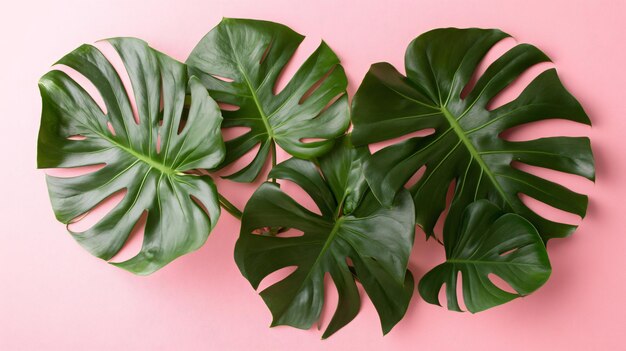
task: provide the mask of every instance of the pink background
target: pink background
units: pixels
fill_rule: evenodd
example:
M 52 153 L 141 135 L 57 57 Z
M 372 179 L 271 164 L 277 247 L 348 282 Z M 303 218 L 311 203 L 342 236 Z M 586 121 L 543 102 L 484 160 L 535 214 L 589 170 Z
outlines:
M 205 1 L 24 1 L 5 2 L 0 10 L 2 41 L 0 85 L 0 113 L 5 131 L 0 139 L 0 270 L 0 350 L 111 350 L 204 349 L 227 350 L 406 349 L 431 350 L 527 350 L 531 349 L 610 350 L 625 349 L 626 237 L 623 232 L 625 184 L 626 72 L 626 1 L 453 1 L 449 0 L 429 1 Z M 36 83 L 53 62 L 82 43 L 115 36 L 136 36 L 178 59 L 184 60 L 196 42 L 224 16 L 265 19 L 281 22 L 308 36 L 287 73 L 288 77 L 323 37 L 340 56 L 350 79 L 349 91 L 352 95 L 371 63 L 385 60 L 401 68 L 405 47 L 416 35 L 435 27 L 498 27 L 522 41 L 535 44 L 552 57 L 567 88 L 578 97 L 594 122 L 594 128 L 550 122 L 512 133 L 508 137 L 521 139 L 550 134 L 588 135 L 592 138 L 598 173 L 596 184 L 570 176 L 532 170 L 590 195 L 589 212 L 576 234 L 569 239 L 551 241 L 549 248 L 554 273 L 546 285 L 533 295 L 476 315 L 455 313 L 427 304 L 415 295 L 405 319 L 387 336 L 382 338 L 377 315 L 366 297 L 360 314 L 353 322 L 327 341 L 319 341 L 321 334 L 316 328 L 306 331 L 283 327 L 268 329 L 271 314 L 234 265 L 232 254 L 239 223 L 225 212 L 205 246 L 148 277 L 138 277 L 104 263 L 81 249 L 54 218 L 49 202 L 43 172 L 35 170 L 36 140 L 41 108 Z M 411 268 L 418 278 L 443 258 L 442 247 L 418 233 Z M 241 208 L 256 185 L 238 186 L 222 181 L 217 185 Z M 511 98 L 540 70 L 534 68 L 503 96 L 499 104 Z M 533 204 L 548 216 L 578 222 L 576 218 Z M 494 49 L 490 58 L 515 43 L 509 39 Z M 329 290 L 330 307 L 336 303 L 336 292 Z M 322 318 L 322 328 L 329 322 L 329 311 Z

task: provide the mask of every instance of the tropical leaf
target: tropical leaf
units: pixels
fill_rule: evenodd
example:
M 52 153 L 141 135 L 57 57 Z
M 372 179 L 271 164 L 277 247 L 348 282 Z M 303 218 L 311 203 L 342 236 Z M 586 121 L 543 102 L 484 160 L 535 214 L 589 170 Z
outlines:
M 420 294 L 427 302 L 439 305 L 438 293 L 445 283 L 448 306 L 450 310 L 461 311 L 457 297 L 457 279 L 460 271 L 463 283 L 462 290 L 465 304 L 470 313 L 478 312 L 507 302 L 515 298 L 529 294 L 543 285 L 550 276 L 551 269 L 545 246 L 542 239 L 533 225 L 522 217 L 512 213 L 505 213 L 486 200 L 479 200 L 468 207 L 464 212 L 460 224 L 449 225 L 449 217 L 444 230 L 444 241 L 446 252 L 446 262 L 434 268 L 420 280 L 419 287 Z M 500 277 L 512 287 L 518 294 L 507 292 L 496 286 L 490 279 L 490 273 Z
M 152 49 L 143 41 L 130 38 L 117 38 L 108 40 L 119 54 L 129 75 L 138 113 L 139 124 L 135 119 L 128 95 L 118 74 L 112 65 L 98 49 L 90 45 L 83 45 L 62 58 L 58 63 L 72 68 L 90 80 L 100 93 L 107 110 L 106 115 L 86 91 L 63 71 L 53 70 L 42 77 L 39 83 L 43 106 L 38 145 L 38 168 L 66 168 L 104 164 L 103 168 L 85 175 L 69 178 L 47 177 L 49 193 L 57 219 L 66 224 L 88 212 L 112 194 L 125 189 L 124 199 L 90 229 L 79 233 L 70 231 L 76 240 L 93 255 L 108 261 L 120 250 L 143 213 L 147 212 L 142 250 L 130 260 L 113 264 L 138 274 L 148 274 L 162 267 L 174 259 L 201 246 L 216 223 L 220 210 L 214 183 L 209 176 L 198 176 L 184 173 L 197 168 L 214 168 L 222 161 L 225 152 L 220 130 L 221 117 L 219 108 L 196 77 L 188 78 L 186 66 Z M 191 93 L 191 105 L 183 114 L 186 90 Z M 71 136 L 83 136 L 84 140 L 77 140 Z M 183 117 L 187 124 L 181 126 Z
M 240 237 L 236 244 L 235 259 L 241 271 L 255 289 L 266 276 L 282 268 L 297 266 L 296 270 L 283 280 L 262 291 L 261 295 L 273 315 L 272 326 L 285 325 L 307 329 L 319 318 L 324 298 L 324 275 L 329 273 L 337 288 L 339 295 L 338 306 L 322 338 L 326 338 L 351 321 L 358 314 L 360 299 L 355 280 L 360 281 L 380 315 L 383 332 L 386 333 L 404 316 L 414 288 L 413 278 L 406 268 L 414 237 L 414 215 L 413 204 L 407 191 L 400 192 L 390 208 L 382 207 L 368 190 L 362 175 L 361 163 L 368 153 L 366 149 L 352 149 L 346 140 L 321 159 L 319 170 L 314 162 L 293 158 L 273 168 L 269 177 L 294 181 L 310 195 L 320 210 L 321 215 L 309 211 L 283 192 L 276 183 L 264 183 L 253 195 L 245 207 Z M 298 229 L 303 232 L 302 236 L 281 237 L 265 233 L 258 234 L 260 229 L 277 227 Z
M 498 30 L 446 28 L 430 31 L 416 38 L 408 47 L 405 58 L 406 78 L 388 63 L 373 64 L 355 95 L 353 103 L 353 142 L 358 146 L 402 136 L 415 131 L 433 128 L 434 133 L 425 137 L 416 137 L 397 143 L 378 152 L 367 162 L 365 174 L 375 196 L 387 206 L 392 202 L 395 194 L 424 165 L 425 173 L 411 189 L 416 211 L 416 222 L 431 236 L 436 222 L 446 207 L 446 194 L 452 181 L 456 182 L 454 199 L 448 215 L 457 219 L 468 205 L 478 199 L 487 199 L 509 212 L 517 213 L 530 221 L 538 230 L 544 240 L 570 235 L 576 226 L 547 220 L 530 209 L 519 199 L 519 194 L 525 194 L 548 205 L 584 217 L 588 198 L 555 183 L 510 166 L 513 161 L 546 168 L 594 179 L 594 164 L 588 137 L 554 137 L 518 142 L 508 141 L 500 137 L 501 132 L 526 123 L 555 118 L 590 124 L 588 117 L 578 102 L 562 85 L 554 69 L 546 70 L 534 79 L 515 100 L 493 110 L 487 108 L 490 101 L 531 66 L 550 59 L 534 46 L 526 44 L 517 45 L 492 63 L 465 97 L 460 96 L 481 60 L 492 46 L 509 35 Z
M 287 27 L 276 23 L 255 20 L 235 19 L 225 19 L 200 41 L 187 60 L 190 74 L 198 76 L 214 98 L 219 102 L 236 106 L 237 110 L 224 110 L 223 128 L 244 127 L 251 128 L 247 133 L 226 142 L 227 156 L 222 166 L 229 165 L 259 145 L 255 158 L 241 170 L 227 177 L 235 181 L 250 182 L 256 179 L 271 152 L 275 163 L 275 143 L 292 156 L 307 159 L 319 156 L 332 148 L 335 138 L 343 135 L 349 124 L 349 106 L 346 93 L 347 79 L 335 53 L 323 42 L 301 67 L 283 90 L 275 95 L 274 91 L 279 76 L 304 38 Z

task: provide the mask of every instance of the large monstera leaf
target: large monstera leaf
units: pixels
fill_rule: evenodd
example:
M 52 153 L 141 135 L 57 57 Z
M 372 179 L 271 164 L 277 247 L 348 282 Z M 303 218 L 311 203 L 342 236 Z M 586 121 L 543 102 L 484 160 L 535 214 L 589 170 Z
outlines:
M 498 30 L 448 28 L 430 31 L 416 38 L 408 47 L 405 58 L 406 78 L 388 63 L 379 63 L 372 66 L 355 96 L 353 103 L 354 143 L 360 145 L 386 140 L 424 129 L 434 129 L 434 133 L 425 137 L 414 137 L 388 147 L 373 155 L 366 165 L 366 176 L 374 194 L 385 204 L 390 204 L 396 192 L 424 165 L 426 173 L 411 189 L 416 208 L 416 220 L 429 236 L 445 207 L 446 194 L 451 182 L 456 181 L 455 196 L 448 215 L 458 219 L 464 209 L 477 199 L 487 199 L 509 212 L 517 213 L 530 221 L 538 230 L 544 240 L 570 235 L 576 226 L 548 220 L 529 209 L 518 197 L 522 193 L 556 208 L 582 216 L 586 213 L 587 198 L 564 187 L 511 166 L 513 161 L 546 168 L 594 179 L 594 165 L 589 139 L 581 137 L 553 137 L 519 142 L 507 141 L 499 135 L 510 128 L 531 122 L 555 118 L 590 124 L 588 117 L 578 102 L 562 85 L 554 69 L 547 70 L 535 78 L 515 100 L 491 111 L 486 107 L 493 98 L 531 66 L 550 59 L 533 45 L 519 44 L 491 64 L 465 97 L 460 96 L 481 60 L 492 46 L 509 35 Z
M 439 305 L 438 293 L 445 283 L 448 309 L 460 311 L 457 295 L 457 281 L 459 272 L 463 281 L 462 292 L 467 309 L 472 313 L 481 311 L 507 302 L 515 298 L 529 294 L 543 285 L 550 276 L 551 269 L 545 245 L 533 225 L 522 217 L 512 213 L 505 213 L 486 200 L 479 200 L 471 205 L 465 210 L 460 223 L 449 223 L 452 218 L 447 218 L 444 230 L 444 243 L 446 251 L 446 262 L 436 267 L 425 275 L 419 282 L 419 292 L 427 302 Z M 490 279 L 490 273 L 500 277 L 518 293 L 516 294 L 505 291 L 495 285 Z
M 90 45 L 84 45 L 65 56 L 58 63 L 72 68 L 91 81 L 100 93 L 107 110 L 106 115 L 86 91 L 63 71 L 53 70 L 42 77 L 39 84 L 43 103 L 43 108 L 38 145 L 38 168 L 67 168 L 103 164 L 103 168 L 88 174 L 69 178 L 47 177 L 49 192 L 56 217 L 66 224 L 89 211 L 111 195 L 125 189 L 124 199 L 90 229 L 79 233 L 70 231 L 76 240 L 93 255 L 108 260 L 120 250 L 143 213 L 147 212 L 144 238 L 141 251 L 129 260 L 113 264 L 138 274 L 148 274 L 162 267 L 174 259 L 201 246 L 216 223 L 220 210 L 214 183 L 209 176 L 196 176 L 184 172 L 200 168 L 215 168 L 225 155 L 220 129 L 221 117 L 218 105 L 211 99 L 198 79 L 188 77 L 186 66 L 151 48 L 144 42 L 130 37 L 108 40 L 119 54 L 130 77 L 139 123 L 135 119 L 129 97 L 116 70 L 98 49 Z M 192 96 L 189 110 L 184 109 L 186 91 Z M 187 121 L 180 131 L 182 118 Z
M 314 162 L 293 158 L 280 164 L 271 171 L 270 176 L 295 182 L 311 196 L 320 210 L 321 215 L 309 211 L 283 192 L 276 183 L 264 183 L 252 196 L 244 210 L 241 233 L 235 249 L 235 259 L 242 273 L 256 289 L 266 276 L 282 268 L 297 266 L 296 270 L 283 280 L 262 291 L 261 295 L 273 314 L 272 326 L 285 325 L 307 329 L 319 318 L 324 298 L 324 277 L 327 272 L 336 285 L 339 295 L 338 306 L 322 338 L 326 338 L 351 321 L 358 313 L 360 301 L 355 278 L 361 283 L 380 315 L 383 332 L 387 333 L 405 314 L 413 291 L 413 278 L 407 270 L 408 260 L 414 237 L 414 213 L 413 204 L 407 191 L 400 192 L 390 208 L 382 207 L 368 189 L 362 173 L 361 163 L 367 155 L 367 150 L 350 148 L 345 140 L 320 160 L 319 170 Z M 269 233 L 264 228 L 295 228 L 303 232 L 302 236 L 283 237 Z
M 304 38 L 287 27 L 276 23 L 255 20 L 235 19 L 225 19 L 200 41 L 187 60 L 190 73 L 199 77 L 210 93 L 219 102 L 236 106 L 237 110 L 228 109 L 222 112 L 224 117 L 223 128 L 244 127 L 251 128 L 247 133 L 226 142 L 227 155 L 222 167 L 232 163 L 259 145 L 256 155 L 252 161 L 239 171 L 226 178 L 242 182 L 251 182 L 258 176 L 270 153 L 275 162 L 275 143 L 292 156 L 307 159 L 319 156 L 332 148 L 334 139 L 342 135 L 349 125 L 349 106 L 346 93 L 347 79 L 335 53 L 323 42 L 299 69 L 287 86 L 276 95 L 274 91 L 279 75 L 289 61 Z

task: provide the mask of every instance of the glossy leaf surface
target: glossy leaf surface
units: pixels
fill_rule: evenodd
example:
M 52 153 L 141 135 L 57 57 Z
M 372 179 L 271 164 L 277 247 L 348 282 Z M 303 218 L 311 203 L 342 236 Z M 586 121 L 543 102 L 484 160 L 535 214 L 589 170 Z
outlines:
M 446 205 L 446 195 L 451 183 L 455 182 L 455 195 L 448 215 L 457 219 L 468 205 L 478 199 L 488 199 L 507 211 L 516 213 L 529 220 L 546 240 L 571 234 L 576 226 L 549 220 L 532 211 L 520 200 L 521 193 L 559 209 L 584 217 L 588 198 L 555 183 L 513 167 L 512 161 L 546 168 L 594 179 L 594 164 L 588 137 L 550 137 L 527 141 L 508 141 L 499 136 L 506 130 L 527 123 L 555 118 L 590 124 L 587 114 L 576 100 L 562 85 L 554 69 L 547 70 L 537 76 L 515 100 L 489 111 L 488 103 L 530 67 L 541 62 L 549 61 L 548 57 L 533 45 L 521 44 L 511 49 L 490 65 L 465 96 L 461 96 L 481 60 L 494 45 L 508 35 L 498 30 L 446 28 L 430 31 L 416 38 L 408 47 L 405 58 L 406 77 L 386 62 L 373 65 L 356 93 L 353 103 L 353 142 L 358 146 L 399 137 L 419 130 L 434 129 L 434 133 L 424 137 L 414 137 L 397 143 L 378 152 L 367 162 L 365 174 L 374 194 L 386 205 L 390 204 L 396 192 L 424 165 L 425 173 L 411 189 L 416 208 L 416 220 L 429 236 Z
M 529 294 L 543 285 L 550 276 L 551 268 L 544 243 L 534 227 L 521 216 L 511 213 L 505 213 L 486 200 L 481 200 L 470 205 L 464 212 L 460 225 L 450 224 L 448 218 L 444 231 L 444 241 L 446 252 L 446 261 L 427 273 L 419 282 L 419 292 L 427 302 L 439 305 L 438 293 L 444 283 L 449 309 L 461 312 L 457 296 L 458 274 L 462 276 L 462 291 L 465 305 L 470 312 L 478 312 L 507 302 L 517 297 Z M 494 284 L 490 279 L 491 274 L 498 276 L 510 285 L 518 294 L 505 291 Z
M 122 248 L 136 224 L 146 211 L 145 232 L 141 251 L 131 259 L 114 264 L 137 274 L 148 274 L 162 267 L 174 259 L 201 246 L 216 223 L 220 212 L 215 185 L 209 176 L 198 176 L 184 173 L 196 168 L 215 168 L 224 158 L 224 146 L 220 131 L 221 115 L 217 105 L 196 78 L 189 79 L 184 65 L 153 49 L 140 39 L 116 38 L 108 41 L 119 54 L 132 83 L 132 94 L 126 90 L 117 72 L 107 58 L 94 46 L 84 45 L 65 56 L 57 63 L 70 67 L 88 79 L 97 89 L 106 107 L 106 114 L 79 84 L 62 71 L 54 70 L 42 77 L 39 84 L 43 103 L 43 109 L 38 144 L 38 168 L 69 168 L 93 165 L 105 165 L 101 169 L 84 175 L 67 178 L 47 176 L 50 197 L 57 219 L 66 224 L 87 213 L 110 196 L 122 190 L 127 191 L 121 202 L 89 229 L 83 232 L 70 232 L 79 243 L 96 257 L 109 260 Z M 187 112 L 183 112 L 186 92 L 190 93 L 192 101 Z M 139 124 L 135 119 L 130 99 L 135 100 Z M 187 121 L 181 126 L 182 117 Z
M 251 182 L 257 177 L 276 144 L 293 156 L 308 159 L 319 156 L 331 149 L 336 138 L 342 135 L 349 125 L 349 107 L 346 93 L 347 79 L 338 58 L 324 41 L 307 60 L 281 92 L 275 93 L 277 82 L 281 73 L 291 59 L 304 37 L 285 26 L 265 21 L 238 19 L 225 19 L 207 34 L 193 50 L 187 61 L 190 73 L 199 77 L 210 93 L 218 102 L 233 105 L 235 109 L 224 109 L 223 128 L 242 127 L 251 129 L 244 134 L 226 142 L 227 155 L 223 166 L 230 164 L 258 146 L 254 159 L 244 167 L 226 178 L 242 182 Z
M 311 212 L 282 191 L 276 183 L 265 183 L 253 194 L 244 211 L 240 237 L 236 245 L 235 258 L 242 273 L 256 289 L 264 278 L 282 268 L 297 266 L 296 270 L 285 278 L 262 291 L 261 295 L 273 314 L 272 326 L 285 325 L 307 329 L 319 318 L 324 301 L 324 276 L 329 273 L 339 293 L 337 308 L 323 336 L 328 337 L 352 320 L 359 311 L 360 298 L 355 279 L 361 283 L 380 315 L 383 332 L 387 333 L 405 314 L 415 284 L 407 266 L 414 236 L 414 219 L 413 204 L 407 191 L 400 192 L 390 208 L 382 207 L 367 188 L 359 166 L 368 152 L 363 149 L 353 149 L 344 141 L 319 161 L 319 169 L 314 162 L 293 158 L 278 165 L 270 173 L 271 177 L 293 181 L 311 196 L 322 215 Z M 261 229 L 274 227 L 291 228 L 304 232 L 301 236 L 280 237 L 267 234 Z

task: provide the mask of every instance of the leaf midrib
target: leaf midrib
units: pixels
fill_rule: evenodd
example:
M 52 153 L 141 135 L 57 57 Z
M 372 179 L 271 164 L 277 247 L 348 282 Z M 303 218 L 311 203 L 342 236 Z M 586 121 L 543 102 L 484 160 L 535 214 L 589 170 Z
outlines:
M 226 27 L 226 31 L 228 36 L 230 46 L 238 68 L 241 73 L 248 88 L 251 94 L 253 100 L 258 111 L 262 121 L 267 131 L 268 139 L 273 140 L 273 134 L 271 126 L 269 123 L 269 120 L 262 107 L 258 98 L 256 90 L 252 84 L 246 72 L 241 64 L 240 59 L 233 45 L 231 33 L 230 28 Z
M 133 149 L 122 144 L 118 142 L 114 139 L 96 129 L 91 126 L 84 123 L 76 119 L 77 122 L 85 127 L 89 130 L 108 142 L 114 146 L 122 150 L 141 161 L 145 163 L 152 168 L 159 170 L 160 172 L 169 176 L 177 174 L 179 175 L 182 174 L 175 169 L 167 166 L 163 164 L 156 161 L 150 157 L 138 152 Z M 126 131 L 126 135 L 129 135 L 125 123 L 123 123 L 124 127 Z
M 303 281 L 306 281 L 309 277 L 314 267 L 318 264 L 320 259 L 326 252 L 332 243 L 335 237 L 338 233 L 340 228 L 347 217 L 341 216 L 341 209 L 348 193 L 345 190 L 342 199 L 338 205 L 333 217 L 334 221 L 333 227 L 328 237 L 325 241 L 316 259 L 311 266 L 311 269 Z M 299 294 L 300 290 L 299 288 L 298 292 Z M 347 185 L 347 179 L 346 182 Z
M 178 171 L 163 164 L 157 162 L 148 156 L 142 154 L 129 147 L 124 146 L 126 145 L 121 144 L 105 135 L 100 133 L 96 133 L 100 136 L 112 144 L 145 163 L 152 168 L 154 168 L 167 175 L 173 175 L 179 173 Z
M 138 152 L 133 149 L 122 144 L 118 142 L 114 139 L 96 129 L 79 122 L 81 124 L 88 128 L 89 130 L 108 142 L 114 146 L 124 151 L 139 160 L 145 163 L 152 168 L 159 170 L 160 172 L 169 176 L 177 174 L 182 174 L 175 169 L 158 162 L 148 156 Z
M 483 159 L 480 153 L 469 139 L 467 136 L 465 131 L 458 122 L 457 117 L 456 119 L 444 105 L 440 109 L 443 115 L 453 130 L 469 152 L 471 157 L 477 162 L 481 169 L 488 177 L 491 181 L 494 187 L 508 206 L 512 208 L 512 205 L 506 193 L 497 180 L 494 174 Z
M 281 310 L 280 316 L 282 317 L 292 304 L 294 299 L 299 295 L 305 285 L 304 282 L 308 281 L 312 273 L 315 269 L 322 257 L 324 257 L 327 250 L 328 250 L 339 230 L 343 221 L 343 217 L 337 218 L 329 235 L 326 239 L 321 249 L 314 262 L 310 266 L 310 268 L 306 275 L 303 279 L 298 289 L 289 302 L 289 304 L 285 305 L 286 307 L 282 312 Z

